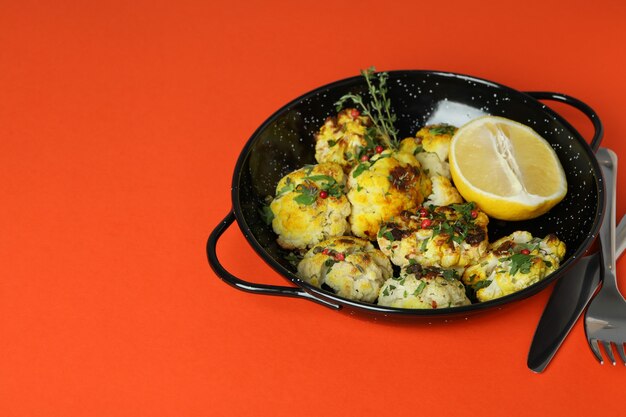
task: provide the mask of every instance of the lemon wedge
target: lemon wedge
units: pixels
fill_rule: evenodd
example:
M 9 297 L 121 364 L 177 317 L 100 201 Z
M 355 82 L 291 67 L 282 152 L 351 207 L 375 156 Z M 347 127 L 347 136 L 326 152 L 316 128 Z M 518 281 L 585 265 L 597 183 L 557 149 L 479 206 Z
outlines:
M 485 116 L 473 120 L 459 128 L 453 137 L 450 146 L 450 169 L 453 181 L 459 192 L 467 201 L 474 201 L 485 213 L 494 218 L 504 220 L 525 220 L 537 217 L 547 212 L 565 197 L 567 190 L 567 183 L 564 171 L 557 155 L 549 143 L 530 127 L 506 118 L 494 116 Z

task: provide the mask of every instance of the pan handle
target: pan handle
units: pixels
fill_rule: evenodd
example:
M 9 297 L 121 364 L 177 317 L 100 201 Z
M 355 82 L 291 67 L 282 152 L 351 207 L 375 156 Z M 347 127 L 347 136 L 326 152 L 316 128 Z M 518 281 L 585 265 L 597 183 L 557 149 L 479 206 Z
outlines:
M 576 98 L 560 93 L 540 91 L 532 91 L 524 93 L 538 100 L 551 100 L 567 104 L 579 110 L 589 118 L 593 125 L 594 129 L 594 134 L 590 143 L 591 148 L 595 152 L 599 147 L 603 137 L 603 126 L 597 114 L 590 106 Z
M 300 298 L 315 302 L 330 308 L 337 310 L 341 309 L 341 306 L 314 296 L 300 288 L 296 287 L 279 286 L 254 283 L 249 282 L 236 277 L 228 272 L 221 264 L 217 256 L 216 250 L 217 242 L 221 236 L 225 231 L 236 219 L 232 209 L 215 229 L 211 233 L 208 240 L 206 249 L 207 253 L 208 261 L 214 271 L 223 281 L 237 289 L 255 294 L 281 296 Z

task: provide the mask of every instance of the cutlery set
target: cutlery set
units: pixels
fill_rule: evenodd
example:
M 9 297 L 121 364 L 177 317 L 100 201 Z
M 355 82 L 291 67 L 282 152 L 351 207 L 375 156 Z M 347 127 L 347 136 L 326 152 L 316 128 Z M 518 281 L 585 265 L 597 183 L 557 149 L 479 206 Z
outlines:
M 604 179 L 607 212 L 603 219 L 599 235 L 600 251 L 582 258 L 557 282 L 540 320 L 531 345 L 527 362 L 528 367 L 535 372 L 542 372 L 553 357 L 567 335 L 587 306 L 584 321 L 586 337 L 591 350 L 598 361 L 604 364 L 600 345 L 612 364 L 616 364 L 614 349 L 626 366 L 626 353 L 623 346 L 626 341 L 626 301 L 617 288 L 616 275 L 616 259 L 620 257 L 626 247 L 626 215 L 616 228 L 615 200 L 616 186 L 617 157 L 613 151 L 601 147 L 596 154 Z

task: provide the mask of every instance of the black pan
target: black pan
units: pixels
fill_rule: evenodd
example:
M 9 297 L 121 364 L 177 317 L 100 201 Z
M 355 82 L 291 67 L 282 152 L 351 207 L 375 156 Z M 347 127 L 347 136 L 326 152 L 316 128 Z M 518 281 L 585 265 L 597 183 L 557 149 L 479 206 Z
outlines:
M 367 87 L 363 77 L 357 76 L 322 86 L 288 103 L 266 120 L 253 134 L 244 147 L 235 166 L 232 187 L 232 209 L 210 235 L 207 244 L 208 263 L 220 278 L 237 289 L 258 294 L 285 296 L 307 299 L 337 310 L 380 317 L 429 318 L 462 316 L 496 309 L 535 294 L 557 279 L 581 257 L 595 240 L 604 211 L 604 193 L 599 166 L 594 155 L 602 138 L 602 125 L 596 113 L 586 104 L 570 96 L 548 92 L 521 92 L 497 83 L 461 74 L 431 71 L 408 70 L 389 72 L 388 93 L 398 119 L 399 137 L 413 136 L 422 125 L 441 122 L 459 126 L 473 118 L 485 114 L 503 116 L 530 126 L 545 138 L 558 154 L 567 176 L 568 192 L 564 200 L 543 216 L 530 221 L 518 222 L 491 221 L 489 225 L 490 240 L 506 235 L 515 230 L 526 230 L 537 236 L 555 233 L 568 245 L 566 256 L 559 269 L 545 279 L 521 291 L 492 301 L 459 307 L 430 310 L 415 310 L 386 307 L 346 299 L 302 281 L 296 276 L 294 266 L 284 257 L 287 253 L 276 244 L 276 236 L 259 213 L 266 196 L 273 196 L 276 184 L 282 176 L 306 164 L 314 163 L 314 134 L 328 116 L 336 114 L 334 103 L 348 91 L 367 95 Z M 263 260 L 293 285 L 279 286 L 254 283 L 233 276 L 220 263 L 216 253 L 216 245 L 221 235 L 235 220 L 249 243 Z M 595 131 L 589 145 L 569 123 L 538 100 L 550 100 L 565 103 L 582 111 L 592 121 Z

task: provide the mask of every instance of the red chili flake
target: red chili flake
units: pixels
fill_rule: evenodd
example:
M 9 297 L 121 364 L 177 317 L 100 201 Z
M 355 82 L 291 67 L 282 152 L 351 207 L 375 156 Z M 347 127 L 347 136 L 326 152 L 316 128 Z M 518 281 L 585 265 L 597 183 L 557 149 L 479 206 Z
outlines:
M 328 255 L 329 254 L 329 250 L 330 249 L 327 248 L 323 249 L 321 253 L 325 255 Z
M 431 303 L 432 308 L 435 309 L 437 308 L 437 302 L 434 300 L 432 300 Z
M 530 250 L 528 249 L 522 249 L 520 252 L 521 254 L 528 255 L 530 254 Z
M 424 229 L 425 229 L 431 226 L 432 225 L 432 221 L 429 219 L 423 219 L 421 223 L 421 228 Z
M 319 192 L 319 197 L 323 199 L 326 199 L 328 196 L 328 192 L 324 190 L 323 190 Z
M 354 119 L 358 118 L 360 115 L 360 114 L 359 110 L 355 109 L 352 109 L 350 113 L 351 117 Z
M 470 213 L 472 219 L 476 219 L 478 216 L 478 212 L 476 210 L 472 210 Z
M 385 149 L 381 146 L 379 145 L 375 147 L 375 152 L 379 154 L 383 152 L 384 150 Z
M 360 160 L 363 162 L 365 162 L 369 160 L 369 156 L 368 155 L 364 155 L 360 157 Z
M 340 261 L 346 260 L 345 259 L 345 254 L 341 253 L 336 253 L 335 256 L 335 260 Z
M 428 209 L 427 209 L 423 207 L 419 209 L 419 213 L 420 217 L 427 217 L 429 213 Z

